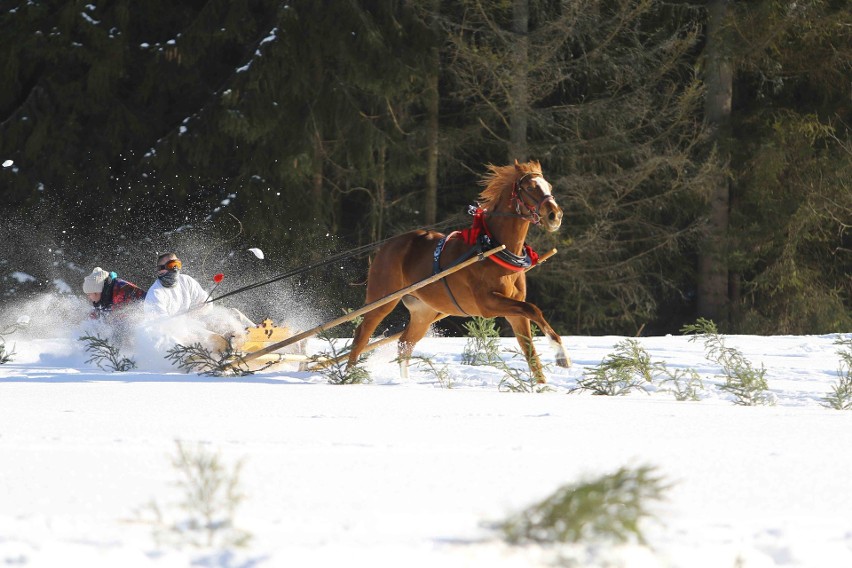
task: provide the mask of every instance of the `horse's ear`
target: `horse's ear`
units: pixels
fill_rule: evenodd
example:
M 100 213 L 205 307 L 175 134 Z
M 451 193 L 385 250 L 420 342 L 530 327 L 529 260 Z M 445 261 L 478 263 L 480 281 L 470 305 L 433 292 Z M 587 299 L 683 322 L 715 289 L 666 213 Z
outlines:
M 517 171 L 522 173 L 522 170 L 521 165 L 516 158 L 514 161 L 514 166 Z

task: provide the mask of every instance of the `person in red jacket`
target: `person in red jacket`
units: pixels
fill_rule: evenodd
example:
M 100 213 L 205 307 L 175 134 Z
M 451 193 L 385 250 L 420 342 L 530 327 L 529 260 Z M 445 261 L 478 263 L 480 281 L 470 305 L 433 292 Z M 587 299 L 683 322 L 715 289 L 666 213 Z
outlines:
M 146 294 L 145 290 L 128 281 L 119 278 L 115 272 L 108 272 L 100 267 L 95 267 L 92 272 L 83 279 L 83 290 L 93 305 L 92 319 L 103 318 L 109 315 L 123 313 L 130 304 L 143 301 Z

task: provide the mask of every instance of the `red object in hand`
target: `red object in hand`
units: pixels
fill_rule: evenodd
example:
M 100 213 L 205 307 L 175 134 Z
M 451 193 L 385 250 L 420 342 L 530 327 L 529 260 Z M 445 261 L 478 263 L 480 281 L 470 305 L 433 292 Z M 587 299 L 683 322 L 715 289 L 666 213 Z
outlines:
M 223 273 L 219 273 L 213 276 L 213 281 L 217 284 L 218 284 L 223 280 L 224 276 L 224 274 Z

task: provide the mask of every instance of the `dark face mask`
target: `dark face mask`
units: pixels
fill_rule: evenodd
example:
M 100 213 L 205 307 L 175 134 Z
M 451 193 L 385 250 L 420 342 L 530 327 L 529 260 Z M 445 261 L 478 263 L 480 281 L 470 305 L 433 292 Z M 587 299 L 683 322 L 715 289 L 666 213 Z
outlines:
M 179 270 L 175 268 L 175 270 L 168 271 L 158 276 L 158 278 L 164 287 L 169 288 L 174 286 L 177 281 Z

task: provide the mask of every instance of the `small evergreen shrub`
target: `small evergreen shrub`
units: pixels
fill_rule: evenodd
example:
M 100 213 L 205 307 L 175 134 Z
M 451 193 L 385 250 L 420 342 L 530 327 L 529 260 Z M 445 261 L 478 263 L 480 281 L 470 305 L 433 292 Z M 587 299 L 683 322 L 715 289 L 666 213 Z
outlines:
M 564 486 L 542 501 L 515 515 L 499 525 L 506 541 L 512 544 L 536 543 L 541 544 L 593 542 L 606 542 L 625 543 L 633 539 L 642 544 L 646 544 L 641 525 L 644 520 L 653 518 L 649 503 L 662 500 L 666 491 L 669 487 L 652 467 L 644 466 L 635 469 L 621 468 L 616 472 L 591 481 Z
M 364 364 L 367 355 L 361 354 L 356 362 L 352 367 L 347 369 L 348 362 L 345 358 L 337 362 L 328 362 L 340 357 L 349 350 L 347 345 L 342 349 L 338 349 L 334 336 L 323 330 L 316 337 L 326 342 L 327 346 L 326 350 L 311 356 L 311 362 L 320 365 L 319 372 L 327 379 L 330 384 L 340 385 L 349 384 L 361 384 L 371 382 L 371 378 Z
M 838 376 L 838 382 L 832 386 L 832 392 L 823 398 L 823 406 L 834 409 L 841 410 L 848 410 L 852 409 L 852 337 L 846 338 L 841 337 L 833 343 L 842 347 L 836 352 L 840 357 L 839 367 L 837 372 Z
M 618 342 L 615 346 L 615 352 L 608 355 L 597 366 L 586 372 L 578 382 L 578 386 L 569 392 L 588 390 L 594 395 L 609 396 L 623 396 L 634 390 L 640 390 L 647 393 L 646 385 L 653 381 L 653 370 L 651 360 L 649 355 L 635 339 L 629 339 Z
M 774 398 L 768 391 L 768 385 L 765 375 L 766 371 L 762 364 L 760 369 L 755 369 L 750 361 L 739 350 L 727 346 L 723 337 L 719 334 L 715 322 L 700 317 L 695 323 L 684 326 L 681 332 L 694 334 L 690 341 L 703 339 L 705 350 L 705 355 L 708 360 L 717 364 L 721 367 L 725 383 L 718 388 L 731 394 L 735 397 L 734 404 L 748 406 L 774 404 Z
M 502 359 L 499 359 L 492 364 L 503 372 L 503 376 L 498 386 L 498 390 L 502 392 L 514 392 L 537 393 L 553 391 L 550 387 L 539 382 L 538 378 L 527 364 L 519 368 L 511 366 Z M 516 349 L 508 350 L 514 359 L 520 358 L 526 362 L 526 358 L 522 352 Z M 548 370 L 546 366 L 543 371 Z
M 499 355 L 500 347 L 499 333 L 496 324 L 495 318 L 486 318 L 475 316 L 464 325 L 468 332 L 468 338 L 462 354 L 462 363 L 468 365 L 490 365 L 501 360 Z
M 136 368 L 135 360 L 122 356 L 118 347 L 111 344 L 106 338 L 102 338 L 99 334 L 93 335 L 85 335 L 77 339 L 85 344 L 84 350 L 89 354 L 89 359 L 86 360 L 86 364 L 93 363 L 102 370 L 109 371 L 126 372 Z
M 662 392 L 671 392 L 677 401 L 695 401 L 700 400 L 699 392 L 705 389 L 703 383 L 698 373 L 695 370 L 690 368 L 683 370 L 677 369 L 670 371 L 663 365 L 663 371 L 666 376 L 658 383 Z
M 160 545 L 226 548 L 246 546 L 251 537 L 250 533 L 236 527 L 234 519 L 238 507 L 245 497 L 240 488 L 240 475 L 243 465 L 242 460 L 230 469 L 224 464 L 219 453 L 210 452 L 200 444 L 190 447 L 180 441 L 176 441 L 177 451 L 171 462 L 178 474 L 178 479 L 175 483 L 181 494 L 180 502 L 162 505 L 153 500 L 143 509 L 143 516 L 153 515 L 154 539 Z
M 663 392 L 670 392 L 680 401 L 700 399 L 698 392 L 703 389 L 703 384 L 697 372 L 692 369 L 670 371 L 663 361 L 652 361 L 651 357 L 636 339 L 625 339 L 616 344 L 614 353 L 607 355 L 601 363 L 583 375 L 578 384 L 571 392 L 590 391 L 593 395 L 610 396 L 623 396 L 634 390 L 640 390 L 647 393 L 649 385 L 653 385 Z
M 14 347 L 11 351 L 6 349 L 5 341 L 0 337 L 0 364 L 4 364 L 10 362 L 14 354 Z
M 14 347 L 10 350 L 6 348 L 5 336 L 13 333 L 23 327 L 27 326 L 29 322 L 29 318 L 26 316 L 22 316 L 17 323 L 6 326 L 0 333 L 0 364 L 4 364 L 10 362 L 14 354 L 15 354 Z
M 448 366 L 444 365 L 440 367 L 436 365 L 433 358 L 426 356 L 420 355 L 410 357 L 411 364 L 419 370 L 423 370 L 428 374 L 434 377 L 442 388 L 452 389 L 454 385 L 453 378 Z
M 256 370 L 251 370 L 240 352 L 234 349 L 231 337 L 226 337 L 226 346 L 218 355 L 198 342 L 186 346 L 178 344 L 168 350 L 165 358 L 181 370 L 187 373 L 193 372 L 199 375 L 219 377 L 226 376 L 246 376 L 251 375 L 258 371 L 264 370 L 276 362 L 271 362 Z

